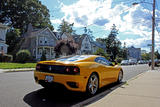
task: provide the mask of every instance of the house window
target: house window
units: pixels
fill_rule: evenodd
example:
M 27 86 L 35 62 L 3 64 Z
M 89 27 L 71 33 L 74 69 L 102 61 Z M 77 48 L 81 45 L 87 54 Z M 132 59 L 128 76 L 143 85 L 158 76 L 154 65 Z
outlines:
M 48 38 L 46 36 L 44 39 L 44 43 L 47 44 L 48 42 Z
M 90 48 L 87 46 L 90 44 L 85 44 L 85 49 L 86 49 Z
M 44 37 L 40 37 L 39 40 L 39 44 L 42 45 L 43 45 Z

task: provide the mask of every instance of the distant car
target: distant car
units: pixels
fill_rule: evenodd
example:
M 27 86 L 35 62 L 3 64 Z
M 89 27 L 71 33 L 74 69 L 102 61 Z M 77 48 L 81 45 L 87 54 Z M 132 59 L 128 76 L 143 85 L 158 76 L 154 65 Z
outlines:
M 129 59 L 129 65 L 133 65 L 137 64 L 137 60 L 135 59 Z
M 138 64 L 145 64 L 145 61 L 144 60 L 140 60 L 139 59 Z
M 121 63 L 121 65 L 129 65 L 129 60 L 122 60 Z
M 36 82 L 46 88 L 50 88 L 52 86 L 59 84 L 65 86 L 68 90 L 77 91 L 86 92 L 90 95 L 95 95 L 99 88 L 100 88 L 108 84 L 115 82 L 121 82 L 123 78 L 123 72 L 122 68 L 117 65 L 114 65 L 106 59 L 104 57 L 96 55 L 74 55 L 76 56 L 72 56 L 64 57 L 49 61 L 42 61 L 37 63 L 36 69 L 34 72 L 34 77 Z
M 160 65 L 160 61 L 156 59 L 154 61 L 155 66 L 158 67 L 160 66 L 159 63 Z M 148 64 L 150 67 L 151 65 L 151 61 L 152 63 L 151 59 Z

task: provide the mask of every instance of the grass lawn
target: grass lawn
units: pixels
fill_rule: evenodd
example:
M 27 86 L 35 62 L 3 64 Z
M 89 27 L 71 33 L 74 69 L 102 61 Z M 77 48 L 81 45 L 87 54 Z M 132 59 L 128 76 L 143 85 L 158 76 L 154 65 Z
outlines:
M 36 67 L 36 63 L 1 63 L 0 61 L 0 69 L 12 69 L 25 68 L 35 68 Z

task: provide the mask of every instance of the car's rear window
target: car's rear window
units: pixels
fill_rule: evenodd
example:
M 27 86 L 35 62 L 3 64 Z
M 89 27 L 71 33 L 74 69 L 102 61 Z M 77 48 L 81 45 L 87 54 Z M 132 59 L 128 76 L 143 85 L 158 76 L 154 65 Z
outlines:
M 75 55 L 77 56 L 64 57 L 56 59 L 56 61 L 70 61 L 68 62 L 76 61 L 83 60 L 91 56 L 85 55 Z

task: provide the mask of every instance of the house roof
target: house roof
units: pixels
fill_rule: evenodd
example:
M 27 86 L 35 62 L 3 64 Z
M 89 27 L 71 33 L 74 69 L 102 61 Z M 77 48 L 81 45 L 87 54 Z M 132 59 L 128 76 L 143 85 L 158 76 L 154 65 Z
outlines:
M 91 42 L 91 43 L 100 48 L 105 49 L 106 48 L 105 44 L 100 43 L 95 41 Z
M 87 36 L 85 35 L 74 35 L 73 38 L 78 45 L 79 50 L 80 49 L 82 44 L 83 39 Z

